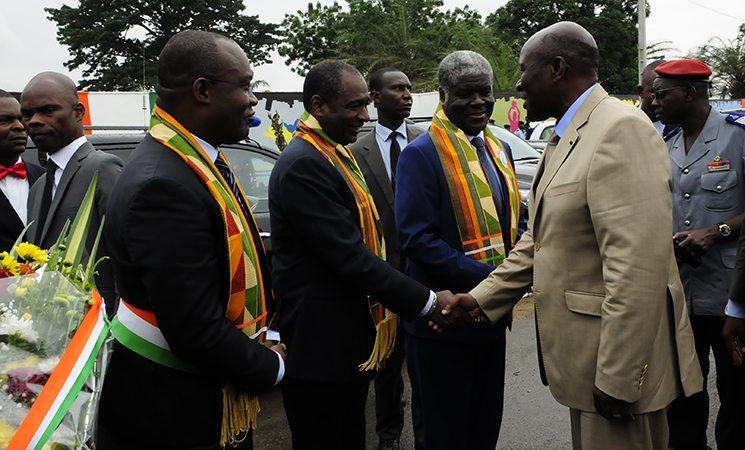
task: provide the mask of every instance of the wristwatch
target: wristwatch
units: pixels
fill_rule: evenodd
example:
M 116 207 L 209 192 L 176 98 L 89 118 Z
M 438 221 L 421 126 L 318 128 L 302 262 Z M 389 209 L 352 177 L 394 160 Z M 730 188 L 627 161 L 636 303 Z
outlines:
M 717 223 L 718 227 L 719 234 L 723 237 L 726 237 L 730 235 L 732 231 L 731 227 L 725 223 L 723 222 L 719 222 L 721 223 Z

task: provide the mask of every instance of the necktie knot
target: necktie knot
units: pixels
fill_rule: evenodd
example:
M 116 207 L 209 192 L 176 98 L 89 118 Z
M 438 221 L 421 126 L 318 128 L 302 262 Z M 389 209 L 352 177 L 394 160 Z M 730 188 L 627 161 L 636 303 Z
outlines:
M 472 145 L 478 150 L 480 151 L 484 151 L 486 149 L 484 140 L 479 136 L 475 136 L 471 141 Z
M 17 178 L 21 179 L 25 179 L 27 175 L 25 163 L 19 162 L 9 168 L 8 167 L 0 166 L 0 180 L 4 179 L 7 175 L 11 175 Z

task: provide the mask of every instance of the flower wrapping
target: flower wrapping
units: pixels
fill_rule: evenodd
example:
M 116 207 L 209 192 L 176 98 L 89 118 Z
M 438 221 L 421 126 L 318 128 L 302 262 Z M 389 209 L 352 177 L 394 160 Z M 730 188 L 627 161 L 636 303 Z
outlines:
M 82 292 L 61 272 L 46 272 L 0 278 L 0 448 L 19 449 L 88 449 L 93 430 L 94 415 L 101 382 L 101 367 L 93 370 L 101 345 L 106 337 L 108 328 L 100 296 L 94 291 L 90 295 Z

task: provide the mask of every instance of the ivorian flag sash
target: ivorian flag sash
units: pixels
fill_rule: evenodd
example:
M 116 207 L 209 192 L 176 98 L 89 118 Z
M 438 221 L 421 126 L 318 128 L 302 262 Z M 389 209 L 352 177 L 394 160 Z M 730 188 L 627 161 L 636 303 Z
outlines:
M 497 209 L 487 180 L 475 151 L 465 133 L 449 120 L 440 104 L 435 113 L 429 132 L 438 154 L 449 189 L 451 199 L 459 230 L 464 252 L 469 258 L 497 266 L 505 259 L 504 234 L 499 221 Z M 510 217 L 510 228 L 507 238 L 513 247 L 517 239 L 517 229 L 519 218 L 519 193 L 516 178 L 502 144 L 486 126 L 484 132 L 486 145 L 509 191 Z
M 99 351 L 107 335 L 109 328 L 101 296 L 95 289 L 92 293 L 93 305 L 84 318 L 57 365 L 7 448 L 15 450 L 28 449 L 41 450 L 52 434 L 57 428 L 79 393 L 90 374 Z
M 153 138 L 178 154 L 203 182 L 218 205 L 223 218 L 225 239 L 228 250 L 228 259 L 230 270 L 230 289 L 226 317 L 252 339 L 264 336 L 267 320 L 266 293 L 257 251 L 264 251 L 262 241 L 255 241 L 248 225 L 256 227 L 253 216 L 245 215 L 229 185 L 191 133 L 166 112 L 156 105 L 153 111 L 149 133 Z M 123 315 L 114 319 L 112 329 L 115 337 L 129 349 L 157 363 L 189 372 L 197 372 L 171 352 L 157 325 L 153 312 L 132 307 L 122 299 Z M 234 446 L 245 438 L 248 432 L 256 427 L 256 417 L 259 410 L 258 399 L 228 383 L 223 388 L 223 415 L 220 445 L 224 447 L 229 443 Z M 244 194 L 239 186 L 240 196 Z
M 372 197 L 363 175 L 352 154 L 347 147 L 332 140 L 323 130 L 317 119 L 305 111 L 300 120 L 295 136 L 312 144 L 332 165 L 341 175 L 355 198 L 360 222 L 360 229 L 363 239 L 369 250 L 374 253 L 382 259 L 386 258 L 385 244 L 380 219 Z M 376 340 L 371 357 L 364 363 L 360 365 L 360 370 L 372 370 L 382 367 L 386 358 L 392 353 L 395 342 L 397 330 L 397 316 L 384 308 L 381 304 L 372 299 L 368 298 L 369 306 L 374 323 L 377 329 Z

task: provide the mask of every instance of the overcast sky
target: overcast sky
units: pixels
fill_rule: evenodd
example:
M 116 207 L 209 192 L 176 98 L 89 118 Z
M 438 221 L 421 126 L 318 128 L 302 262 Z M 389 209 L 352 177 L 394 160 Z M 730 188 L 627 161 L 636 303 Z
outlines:
M 50 70 L 66 73 L 77 82 L 83 73 L 80 69 L 70 73 L 62 64 L 70 58 L 66 48 L 56 41 L 56 24 L 48 20 L 44 7 L 58 7 L 64 4 L 77 7 L 78 2 L 74 0 L 4 0 L 0 13 L 0 88 L 10 91 L 20 91 L 35 73 Z M 745 0 L 647 0 L 651 8 L 651 14 L 647 20 L 647 42 L 673 41 L 671 46 L 678 49 L 667 57 L 678 57 L 716 37 L 726 40 L 735 39 L 740 24 L 745 23 Z M 246 7 L 245 14 L 258 15 L 263 22 L 280 23 L 285 14 L 307 9 L 308 0 L 244 0 Z M 255 68 L 256 78 L 267 81 L 272 91 L 301 91 L 302 79 L 290 71 L 281 57 L 275 53 L 271 65 L 263 65 Z M 444 8 L 450 10 L 467 4 L 485 17 L 507 1 L 505 0 L 445 0 Z M 333 4 L 333 0 L 319 0 L 324 4 Z M 343 0 L 339 0 L 339 4 L 346 5 Z

